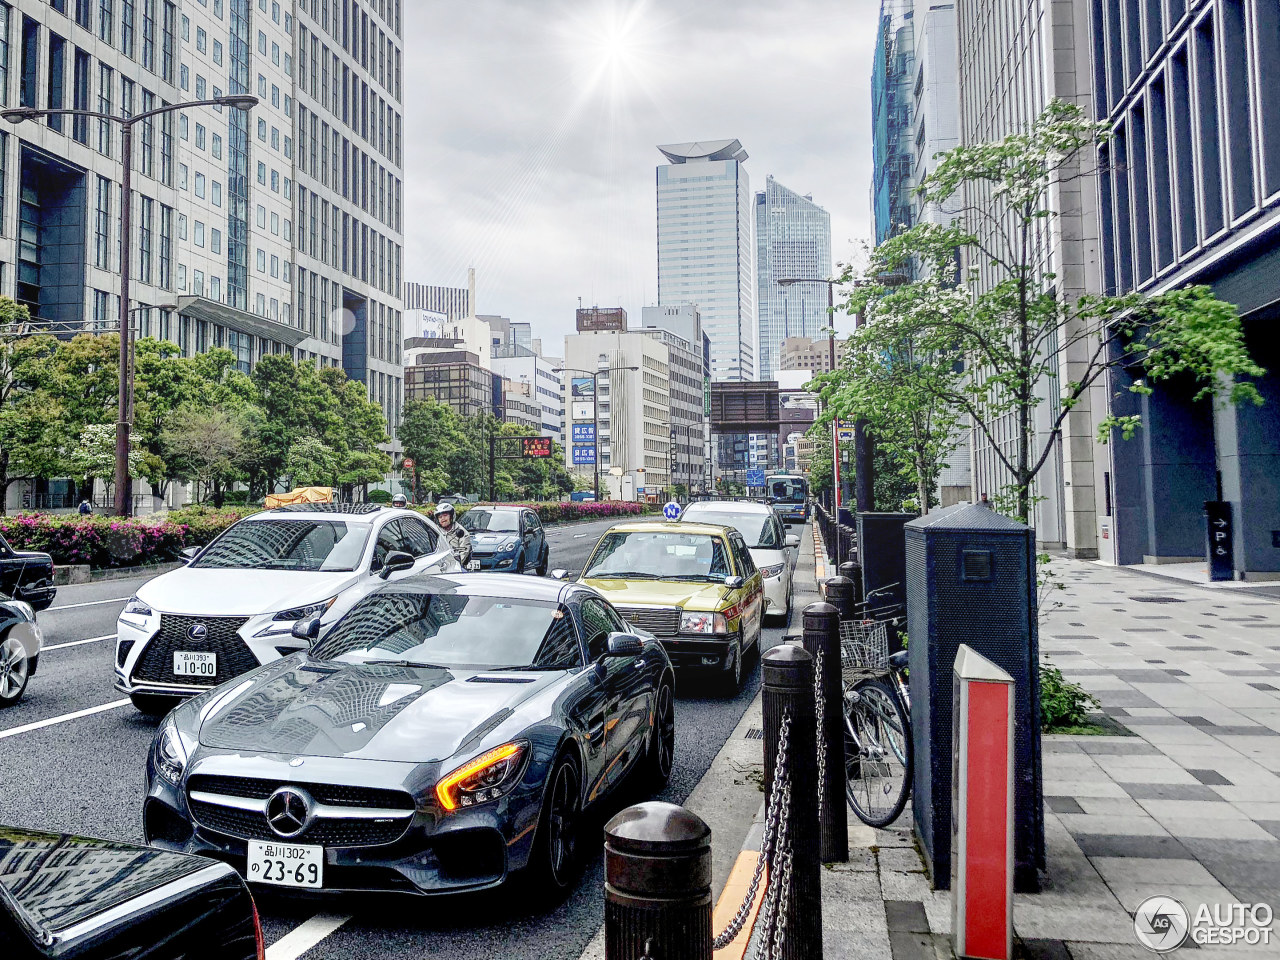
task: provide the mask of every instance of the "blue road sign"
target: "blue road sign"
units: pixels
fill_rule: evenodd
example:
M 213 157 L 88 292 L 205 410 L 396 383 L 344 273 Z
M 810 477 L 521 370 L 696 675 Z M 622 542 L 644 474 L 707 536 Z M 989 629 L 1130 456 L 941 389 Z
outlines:
M 765 471 L 761 470 L 748 470 L 746 476 L 746 485 L 753 487 L 763 487 L 765 484 Z
M 665 519 L 672 521 L 678 520 L 681 513 L 680 505 L 674 501 L 670 501 L 663 507 L 663 514 Z
M 572 425 L 572 443 L 594 444 L 595 440 L 595 424 L 578 424 L 576 423 Z
M 596 452 L 594 446 L 579 446 L 575 445 L 573 448 L 573 463 L 576 465 L 593 465 L 596 461 Z

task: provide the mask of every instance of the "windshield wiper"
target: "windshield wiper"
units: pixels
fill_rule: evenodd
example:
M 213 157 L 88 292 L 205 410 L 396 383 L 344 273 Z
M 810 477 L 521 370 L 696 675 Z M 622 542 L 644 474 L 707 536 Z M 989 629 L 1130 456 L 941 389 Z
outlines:
M 707 574 L 671 574 L 662 576 L 660 579 L 676 581 L 684 581 L 703 582 L 722 583 L 724 578 L 719 576 Z
M 528 664 L 526 665 L 513 665 L 498 667 L 487 668 L 478 672 L 482 673 L 505 672 L 531 671 L 548 672 L 571 669 L 567 667 L 541 666 L 534 664 Z
M 404 659 L 390 659 L 386 660 L 370 660 L 362 661 L 360 665 L 376 665 L 420 668 L 437 669 L 449 669 L 449 668 L 439 664 L 415 661 Z
M 621 572 L 592 572 L 584 574 L 584 579 L 664 579 L 660 575 L 635 571 L 623 571 Z

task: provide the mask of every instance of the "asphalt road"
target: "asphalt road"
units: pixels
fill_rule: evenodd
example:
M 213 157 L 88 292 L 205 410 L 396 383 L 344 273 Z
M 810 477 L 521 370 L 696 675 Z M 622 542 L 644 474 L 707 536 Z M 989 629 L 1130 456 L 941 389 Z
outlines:
M 0 713 L 0 820 L 9 824 L 135 841 L 141 840 L 140 809 L 143 763 L 156 723 L 141 716 L 112 687 L 115 619 L 143 579 L 62 587 L 53 607 L 39 615 L 47 648 L 22 703 Z M 305 951 L 306 958 L 393 958 L 447 955 L 453 958 L 577 958 L 603 919 L 603 880 L 598 827 L 614 811 L 646 797 L 618 796 L 587 835 L 598 839 L 587 846 L 583 881 L 563 904 L 550 913 L 534 913 L 504 890 L 462 897 L 424 899 L 392 896 L 302 898 L 267 892 L 257 896 L 268 946 L 275 943 L 274 960 L 292 960 L 312 939 L 320 941 Z M 682 802 L 704 774 L 759 689 L 759 668 L 755 665 L 739 696 L 729 701 L 688 681 L 678 695 L 676 765 L 671 782 L 659 799 Z M 552 566 L 578 571 L 610 520 L 548 528 Z M 766 627 L 765 647 L 774 645 L 785 632 L 781 627 Z

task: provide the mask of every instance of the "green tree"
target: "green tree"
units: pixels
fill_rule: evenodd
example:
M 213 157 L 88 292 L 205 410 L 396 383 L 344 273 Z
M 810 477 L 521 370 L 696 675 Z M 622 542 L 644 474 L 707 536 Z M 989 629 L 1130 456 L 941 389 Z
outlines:
M 414 459 L 418 488 L 415 492 L 415 499 L 420 499 L 423 492 L 437 494 L 454 491 L 454 479 L 453 468 L 457 458 L 475 457 L 478 451 L 471 451 L 470 438 L 463 428 L 462 418 L 449 406 L 431 397 L 424 400 L 410 400 L 405 405 L 399 435 L 406 457 Z
M 203 487 L 205 496 L 212 499 L 216 507 L 221 507 L 226 486 L 241 476 L 241 465 L 247 448 L 247 431 L 242 418 L 229 410 L 195 405 L 182 407 L 171 413 L 162 435 L 162 449 L 175 478 L 194 482 Z
M 1033 481 L 1058 443 L 1064 420 L 1111 367 L 1139 365 L 1147 374 L 1130 389 L 1149 394 L 1153 384 L 1183 375 L 1199 384 L 1198 398 L 1215 396 L 1222 402 L 1263 402 L 1252 379 L 1265 373 L 1248 355 L 1236 308 L 1215 298 L 1208 286 L 1187 287 L 1160 295 L 1084 296 L 1071 300 L 1060 295 L 1058 278 L 1042 264 L 1043 239 L 1059 228 L 1050 190 L 1062 180 L 1074 177 L 1111 133 L 1106 125 L 1089 121 L 1078 106 L 1055 100 L 1027 131 L 990 144 L 959 146 L 942 157 L 919 191 L 925 204 L 966 203 L 949 225 L 924 221 L 879 245 L 872 254 L 866 275 L 872 282 L 854 291 L 845 305 L 851 314 L 883 300 L 909 307 L 922 327 L 966 357 L 968 376 L 930 386 L 932 402 L 951 406 L 966 414 L 1010 479 L 1003 494 L 1013 515 L 1030 523 Z M 1137 418 L 1108 416 L 1101 421 L 1099 435 L 1104 442 L 1114 432 L 1130 438 L 1139 425 Z M 969 269 L 949 289 L 940 280 L 954 274 L 957 253 Z M 1036 409 L 1054 399 L 1046 417 L 1048 429 L 1033 431 Z M 1013 444 L 997 442 L 1000 422 L 1013 424 Z M 876 282 L 876 278 L 918 277 L 898 287 Z
M 304 436 L 294 441 L 289 450 L 287 461 L 287 469 L 293 487 L 310 486 L 336 486 L 342 459 L 341 454 L 315 436 Z
M 27 308 L 6 297 L 0 297 L 0 516 L 5 513 L 9 488 L 16 482 L 42 476 L 59 462 L 65 439 L 62 433 L 62 411 L 53 398 L 37 387 L 49 357 L 58 347 L 58 341 L 50 336 L 31 335 Z

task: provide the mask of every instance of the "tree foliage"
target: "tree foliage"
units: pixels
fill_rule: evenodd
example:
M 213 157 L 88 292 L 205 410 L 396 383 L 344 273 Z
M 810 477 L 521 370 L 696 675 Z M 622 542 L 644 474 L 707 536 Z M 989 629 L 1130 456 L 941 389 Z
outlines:
M 868 332 L 865 342 L 888 341 L 881 360 L 891 369 L 904 336 L 928 372 L 889 398 L 890 371 L 874 374 L 875 386 L 863 388 L 852 375 L 831 386 L 836 406 L 870 411 L 880 438 L 901 437 L 906 408 L 937 407 L 964 416 L 1009 477 L 1003 496 L 1016 516 L 1029 523 L 1034 480 L 1058 444 L 1065 420 L 1112 367 L 1139 366 L 1146 372 L 1129 390 L 1146 393 L 1171 377 L 1189 375 L 1198 384 L 1199 396 L 1232 403 L 1263 402 L 1252 379 L 1265 373 L 1248 355 L 1237 310 L 1200 285 L 1161 294 L 1064 296 L 1058 276 L 1044 265 L 1043 250 L 1059 219 L 1050 198 L 1056 184 L 1086 174 L 1095 150 L 1111 135 L 1106 125 L 1089 121 L 1079 107 L 1055 100 L 1027 131 L 990 144 L 960 146 L 943 155 L 920 189 L 925 203 L 959 208 L 949 224 L 923 221 L 887 240 L 872 252 L 864 281 L 845 298 L 844 308 L 886 325 L 884 333 Z M 1104 443 L 1115 431 L 1127 439 L 1139 426 L 1138 417 L 1107 417 L 1100 421 L 1099 434 Z M 865 374 L 875 356 L 854 347 L 850 362 Z M 1012 424 L 1012 443 L 1001 442 L 1001 423 Z M 946 358 L 965 360 L 948 376 Z M 957 256 L 966 269 L 957 275 Z

